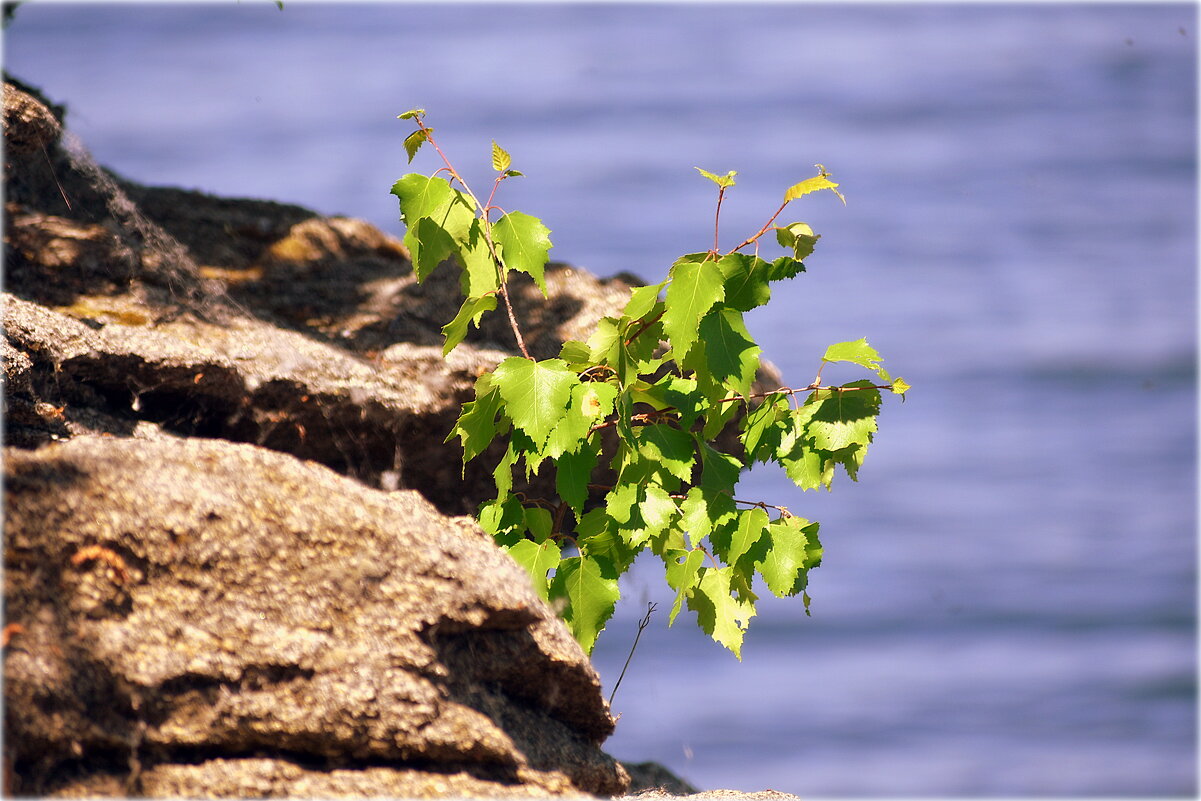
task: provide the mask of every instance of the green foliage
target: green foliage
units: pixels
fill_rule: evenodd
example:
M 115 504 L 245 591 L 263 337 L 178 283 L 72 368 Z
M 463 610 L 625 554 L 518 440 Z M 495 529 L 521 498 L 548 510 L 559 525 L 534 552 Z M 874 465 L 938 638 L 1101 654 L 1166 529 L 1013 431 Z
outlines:
M 604 317 L 586 342 L 566 341 L 555 359 L 531 358 L 507 294 L 514 273 L 524 273 L 547 296 L 545 274 L 551 231 L 536 218 L 515 210 L 503 214 L 491 203 L 502 181 L 519 175 L 508 152 L 492 142 L 493 187 L 482 203 L 438 147 L 421 108 L 399 115 L 418 126 L 404 141 L 410 162 L 426 143 L 436 149 L 448 177 L 407 174 L 394 184 L 417 279 L 422 280 L 447 262 L 458 267 L 464 300 L 457 316 L 444 327 L 444 355 L 451 352 L 483 317 L 504 305 L 521 356 L 509 357 L 475 382 L 475 399 L 465 404 L 449 439 L 459 438 L 465 466 L 499 437 L 505 448 L 494 470 L 497 496 L 480 507 L 479 524 L 530 573 L 535 591 L 556 606 L 584 649 L 590 651 L 620 598 L 618 580 L 642 550 L 662 559 L 667 583 L 676 592 L 670 622 L 687 606 L 705 632 L 739 657 L 748 623 L 755 614 L 756 584 L 780 598 L 801 595 L 808 615 L 807 575 L 823 558 L 817 523 L 793 515 L 784 507 L 738 497 L 737 482 L 754 463 L 777 463 L 800 489 L 830 488 L 838 466 L 854 480 L 877 428 L 883 389 L 903 395 L 909 385 L 884 371 L 879 354 L 863 339 L 830 345 L 819 363 L 845 362 L 873 373 L 876 378 L 827 387 L 819 377 L 808 387 L 755 391 L 761 351 L 746 327 L 743 314 L 770 301 L 772 284 L 800 275 L 819 238 L 807 223 L 773 224 L 790 202 L 826 188 L 845 201 L 825 169 L 789 188 L 779 209 L 758 232 L 725 254 L 716 247 L 722 197 L 735 183 L 733 170 L 722 176 L 696 168 L 719 189 L 713 249 L 679 257 L 659 283 L 633 289 L 621 317 Z M 552 470 L 555 498 L 535 498 L 513 486 Z M 760 239 L 771 230 L 785 253 L 769 263 L 758 255 Z

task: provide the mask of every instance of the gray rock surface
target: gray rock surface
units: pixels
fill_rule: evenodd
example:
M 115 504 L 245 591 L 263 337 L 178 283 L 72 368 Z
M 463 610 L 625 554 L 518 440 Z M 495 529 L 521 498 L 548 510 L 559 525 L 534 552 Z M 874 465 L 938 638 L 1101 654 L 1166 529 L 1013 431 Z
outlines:
M 589 661 L 515 565 L 467 518 L 447 519 L 413 491 L 381 493 L 313 464 L 251 445 L 163 436 L 152 439 L 84 436 L 33 451 L 11 449 L 6 456 L 6 597 L 8 618 L 24 626 L 5 653 L 7 748 L 19 767 L 19 793 L 72 793 L 104 778 L 125 782 L 136 795 L 243 795 L 258 783 L 276 793 L 299 794 L 301 777 L 315 793 L 336 792 L 332 770 L 356 771 L 354 783 L 371 794 L 413 794 L 437 781 L 455 793 L 485 786 L 488 795 L 518 786 L 545 794 L 622 792 L 624 772 L 598 748 L 613 726 Z

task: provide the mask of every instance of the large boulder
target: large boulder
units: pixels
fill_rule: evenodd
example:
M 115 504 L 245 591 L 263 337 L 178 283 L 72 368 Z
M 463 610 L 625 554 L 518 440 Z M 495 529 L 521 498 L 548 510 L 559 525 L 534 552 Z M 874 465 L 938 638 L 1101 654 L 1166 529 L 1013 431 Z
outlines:
M 161 434 L 149 437 L 82 436 L 33 451 L 10 449 L 6 456 L 6 616 L 20 627 L 6 650 L 6 748 L 15 765 L 16 793 L 63 795 L 128 792 L 149 796 L 339 795 L 358 794 L 399 796 L 616 794 L 626 787 L 624 771 L 597 747 L 613 729 L 596 674 L 574 640 L 532 589 L 527 576 L 468 519 L 444 517 L 414 491 L 375 491 L 323 467 L 250 445 Z

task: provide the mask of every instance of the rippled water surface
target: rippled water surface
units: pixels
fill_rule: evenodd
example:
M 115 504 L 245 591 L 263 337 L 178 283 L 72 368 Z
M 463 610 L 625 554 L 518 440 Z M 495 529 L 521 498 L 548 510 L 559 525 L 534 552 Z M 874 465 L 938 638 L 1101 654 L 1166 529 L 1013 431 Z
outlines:
M 636 568 L 595 660 L 611 688 L 648 600 L 661 604 L 614 702 L 622 721 L 607 747 L 620 758 L 660 760 L 701 786 L 788 790 L 803 796 L 1192 795 L 1196 788 L 1196 369 L 1196 7 L 1187 5 L 438 5 L 247 3 L 219 5 L 22 4 L 5 38 L 6 69 L 69 105 L 69 123 L 101 162 L 136 180 L 300 203 L 322 212 L 356 215 L 400 234 L 391 183 L 406 170 L 398 112 L 422 105 L 448 151 L 484 180 L 490 139 L 503 143 L 526 176 L 501 203 L 542 217 L 553 230 L 554 256 L 600 272 L 660 276 L 674 257 L 709 245 L 713 195 L 692 168 L 740 172 L 722 215 L 727 247 L 753 231 L 774 211 L 782 188 L 826 164 L 849 198 L 807 197 L 797 209 L 824 236 L 805 273 L 749 318 L 754 333 L 791 385 L 807 384 L 827 343 L 866 336 L 914 387 L 905 404 L 889 401 L 860 482 L 805 496 L 773 472 L 756 472 L 740 489 L 821 521 L 826 563 L 811 575 L 812 619 L 794 601 L 761 601 L 739 663 L 684 620 L 666 628 L 667 597 L 650 562 Z

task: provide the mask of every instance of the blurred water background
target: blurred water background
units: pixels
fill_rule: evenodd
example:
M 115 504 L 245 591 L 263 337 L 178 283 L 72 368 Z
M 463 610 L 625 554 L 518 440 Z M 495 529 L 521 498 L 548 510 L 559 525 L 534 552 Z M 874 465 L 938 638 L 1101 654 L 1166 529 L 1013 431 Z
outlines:
M 889 399 L 859 484 L 838 480 L 833 493 L 800 493 L 781 475 L 758 471 L 739 490 L 821 521 L 826 563 L 811 574 L 812 619 L 797 601 L 761 600 L 739 663 L 686 620 L 666 628 L 671 599 L 652 563 L 637 565 L 594 661 L 611 689 L 648 601 L 661 604 L 613 704 L 622 717 L 608 750 L 623 760 L 659 760 L 700 786 L 784 790 L 807 796 L 1170 796 L 1196 793 L 1196 66 L 1196 5 L 630 5 L 320 5 L 289 1 L 282 12 L 269 2 L 205 5 L 23 3 L 5 37 L 5 68 L 69 105 L 68 122 L 100 162 L 137 181 L 299 203 L 324 213 L 355 215 L 400 235 L 391 183 L 406 171 L 400 112 L 419 105 L 469 179 L 487 180 L 489 140 L 501 142 L 527 177 L 507 184 L 501 204 L 540 216 L 553 229 L 554 257 L 607 275 L 626 270 L 657 280 L 675 256 L 709 246 L 714 192 L 692 167 L 740 172 L 722 212 L 726 248 L 759 228 L 787 186 L 825 164 L 848 196 L 846 208 L 825 192 L 793 207 L 824 236 L 808 268 L 749 318 L 753 333 L 792 386 L 809 383 L 826 344 L 865 336 L 914 387 L 905 404 Z

